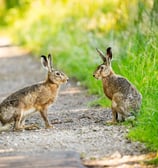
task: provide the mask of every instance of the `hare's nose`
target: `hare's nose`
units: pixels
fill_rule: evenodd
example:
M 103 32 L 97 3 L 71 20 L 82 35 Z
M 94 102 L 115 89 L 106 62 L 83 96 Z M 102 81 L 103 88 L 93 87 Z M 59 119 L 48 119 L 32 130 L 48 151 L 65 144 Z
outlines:
M 95 74 L 93 74 L 93 77 L 95 77 Z

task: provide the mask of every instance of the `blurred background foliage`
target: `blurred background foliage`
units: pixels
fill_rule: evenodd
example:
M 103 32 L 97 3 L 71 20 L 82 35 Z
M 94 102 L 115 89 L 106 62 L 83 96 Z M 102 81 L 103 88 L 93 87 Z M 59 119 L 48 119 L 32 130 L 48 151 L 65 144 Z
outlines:
M 129 134 L 129 137 L 134 140 L 139 140 L 146 143 L 150 149 L 154 150 L 158 149 L 158 69 L 158 0 L 93 0 L 42 0 L 0 0 L 0 34 L 8 36 L 12 39 L 14 44 L 22 45 L 31 51 L 33 55 L 38 56 L 45 54 L 52 53 L 55 65 L 61 69 L 70 76 L 75 78 L 81 82 L 81 84 L 88 88 L 89 92 L 92 94 L 97 94 L 99 99 L 92 103 L 94 105 L 99 104 L 103 106 L 110 106 L 110 102 L 104 95 L 102 90 L 101 81 L 95 80 L 92 76 L 95 67 L 102 62 L 98 56 L 95 50 L 96 47 L 102 49 L 104 52 L 107 47 L 111 46 L 113 50 L 113 60 L 112 65 L 115 72 L 126 77 L 132 82 L 133 82 L 143 95 L 142 109 Z

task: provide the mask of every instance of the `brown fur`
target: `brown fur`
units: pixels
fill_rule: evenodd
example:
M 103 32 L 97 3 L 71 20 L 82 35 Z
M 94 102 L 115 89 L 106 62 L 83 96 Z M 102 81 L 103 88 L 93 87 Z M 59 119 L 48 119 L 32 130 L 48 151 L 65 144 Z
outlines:
M 133 84 L 132 84 L 125 78 L 114 73 L 112 69 L 111 64 L 112 54 L 110 46 L 108 49 L 107 47 L 107 52 L 105 56 L 101 51 L 97 49 L 98 52 L 102 59 L 104 63 L 98 66 L 93 75 L 96 79 L 100 79 L 102 80 L 104 93 L 112 102 L 112 111 L 113 117 L 112 122 L 115 123 L 118 119 L 118 113 L 122 118 L 123 120 L 127 117 L 133 112 L 134 112 L 138 111 L 141 105 L 142 97 L 140 93 L 138 91 Z
M 30 86 L 24 88 L 12 94 L 5 99 L 0 105 L 0 120 L 3 126 L 0 130 L 1 131 L 8 130 L 11 126 L 11 124 L 15 124 L 13 129 L 19 130 L 27 128 L 31 128 L 33 126 L 25 126 L 25 118 L 29 115 L 37 111 L 39 111 L 45 123 L 45 127 L 48 128 L 52 127 L 48 120 L 47 111 L 48 106 L 54 102 L 57 97 L 59 88 L 60 88 L 60 85 L 67 82 L 68 78 L 65 74 L 59 71 L 52 69 L 51 61 L 51 57 L 49 54 L 48 59 L 44 56 L 41 57 L 42 61 L 42 64 L 48 71 L 47 79 L 43 82 Z

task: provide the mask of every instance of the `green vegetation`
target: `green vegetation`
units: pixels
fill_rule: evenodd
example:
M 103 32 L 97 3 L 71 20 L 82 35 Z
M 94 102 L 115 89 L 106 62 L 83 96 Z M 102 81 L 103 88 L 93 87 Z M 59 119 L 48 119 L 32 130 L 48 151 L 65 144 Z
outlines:
M 133 82 L 143 95 L 143 101 L 141 111 L 134 125 L 129 134 L 129 137 L 134 140 L 138 140 L 146 143 L 149 148 L 153 150 L 158 150 L 158 71 L 158 24 L 156 18 L 158 14 L 158 2 L 153 0 L 113 0 L 109 1 L 101 0 L 93 1 L 95 0 L 52 0 L 46 1 L 40 0 L 36 1 L 22 0 L 14 0 L 15 3 L 7 5 L 8 1 L 1 0 L 0 3 L 2 13 L 0 13 L 1 30 L 4 32 L 4 28 L 8 28 L 7 34 L 10 34 L 14 41 L 16 43 L 24 46 L 31 50 L 34 55 L 39 56 L 42 54 L 52 53 L 54 57 L 54 61 L 57 66 L 70 76 L 78 79 L 82 84 L 88 88 L 91 94 L 98 94 L 100 99 L 94 103 L 108 106 L 110 105 L 109 100 L 104 97 L 102 89 L 101 82 L 96 80 L 92 77 L 93 72 L 97 65 L 101 63 L 101 59 L 99 58 L 95 49 L 97 47 L 105 51 L 105 47 L 112 46 L 114 59 L 112 65 L 115 72 L 126 77 L 132 82 Z
M 151 165 L 155 165 L 156 166 L 157 165 L 158 167 L 158 158 L 154 158 L 156 159 L 153 159 L 149 161 L 145 162 L 146 164 Z

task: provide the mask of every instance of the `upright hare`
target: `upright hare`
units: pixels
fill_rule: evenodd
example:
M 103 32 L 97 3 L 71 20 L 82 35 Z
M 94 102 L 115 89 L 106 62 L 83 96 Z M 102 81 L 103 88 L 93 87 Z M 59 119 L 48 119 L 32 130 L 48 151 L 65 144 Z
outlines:
M 97 79 L 101 79 L 102 81 L 104 93 L 112 102 L 112 106 L 111 104 L 112 110 L 112 123 L 114 123 L 118 121 L 118 115 L 122 117 L 120 118 L 123 120 L 129 116 L 130 116 L 132 112 L 134 112 L 138 111 L 141 105 L 142 97 L 140 93 L 138 91 L 133 84 L 132 84 L 125 78 L 116 74 L 115 73 L 112 69 L 111 65 L 112 55 L 111 47 L 108 47 L 106 53 L 104 56 L 103 52 L 98 49 L 97 50 L 97 51 L 102 59 L 103 60 L 103 64 L 99 65 L 93 74 L 93 76 Z
M 0 132 L 3 131 L 10 129 L 11 125 L 16 130 L 29 129 L 33 127 L 30 125 L 25 125 L 25 118 L 29 115 L 37 111 L 39 111 L 45 123 L 45 127 L 48 128 L 52 127 L 52 126 L 49 122 L 47 114 L 47 109 L 50 104 L 54 102 L 57 97 L 60 85 L 67 82 L 68 78 L 64 73 L 59 71 L 52 68 L 51 57 L 50 53 L 47 57 L 43 55 L 41 57 L 41 62 L 43 66 L 48 72 L 46 80 L 40 83 L 35 84 L 31 86 L 26 87 L 16 92 L 11 94 L 10 96 L 3 100 L 1 104 L 0 105 L 0 120 L 2 124 L 2 127 L 0 127 Z

